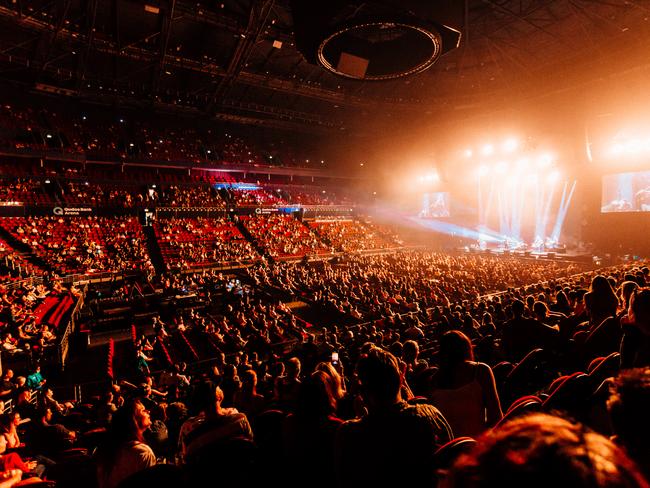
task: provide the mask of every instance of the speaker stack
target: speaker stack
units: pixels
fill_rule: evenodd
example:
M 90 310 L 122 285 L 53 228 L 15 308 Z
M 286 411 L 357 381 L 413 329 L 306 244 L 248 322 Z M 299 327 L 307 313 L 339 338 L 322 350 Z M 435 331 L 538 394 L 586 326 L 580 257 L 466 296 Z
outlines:
M 423 71 L 432 66 L 440 56 L 458 47 L 460 42 L 463 13 L 463 3 L 456 0 L 385 0 L 363 1 L 341 0 L 291 0 L 296 46 L 308 62 L 319 65 L 337 75 L 360 80 L 385 80 L 399 78 Z

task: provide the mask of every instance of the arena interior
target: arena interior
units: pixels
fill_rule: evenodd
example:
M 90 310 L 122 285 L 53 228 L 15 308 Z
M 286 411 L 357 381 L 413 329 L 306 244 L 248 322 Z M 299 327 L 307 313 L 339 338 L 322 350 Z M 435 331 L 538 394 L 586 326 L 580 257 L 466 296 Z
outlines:
M 0 486 L 120 488 L 141 487 L 340 487 L 399 486 L 423 488 L 544 487 L 649 487 L 650 476 L 650 197 L 650 0 L 0 0 Z

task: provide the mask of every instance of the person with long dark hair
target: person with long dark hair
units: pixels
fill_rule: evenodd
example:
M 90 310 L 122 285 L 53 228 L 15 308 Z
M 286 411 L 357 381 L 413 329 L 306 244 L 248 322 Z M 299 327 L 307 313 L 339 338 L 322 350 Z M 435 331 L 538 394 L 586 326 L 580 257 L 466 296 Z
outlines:
M 156 464 L 156 457 L 153 451 L 144 441 L 144 432 L 151 424 L 150 416 L 148 411 L 139 399 L 130 399 L 114 414 L 108 430 L 108 437 L 106 441 L 99 449 L 96 457 L 99 488 L 113 488 L 132 475 Z
M 431 389 L 429 396 L 429 401 L 441 411 L 451 426 L 456 437 L 465 436 L 475 437 L 498 422 L 502 417 L 502 411 L 493 373 L 487 364 L 474 361 L 473 349 L 470 339 L 461 331 L 453 330 L 444 334 L 441 339 L 438 364 L 439 368 L 432 378 Z
M 601 275 L 597 275 L 592 281 L 589 292 L 585 294 L 584 298 L 585 306 L 589 319 L 590 328 L 596 327 L 602 323 L 607 318 L 616 316 L 618 307 L 618 299 L 608 279 Z
M 288 458 L 292 461 L 294 468 L 289 481 L 289 486 L 299 486 L 314 473 L 320 473 L 317 479 L 312 479 L 311 483 L 315 486 L 323 487 L 332 486 L 336 481 L 334 474 L 334 446 L 337 429 L 344 422 L 335 415 L 337 404 L 337 398 L 331 388 L 330 378 L 325 371 L 316 371 L 300 384 L 295 412 L 287 417 L 284 423 L 283 430 L 284 447 Z
M 650 366 L 650 288 L 637 288 L 632 292 L 629 303 L 628 315 L 622 319 L 623 331 L 624 331 L 620 346 L 621 360 L 621 368 L 629 368 L 646 367 Z

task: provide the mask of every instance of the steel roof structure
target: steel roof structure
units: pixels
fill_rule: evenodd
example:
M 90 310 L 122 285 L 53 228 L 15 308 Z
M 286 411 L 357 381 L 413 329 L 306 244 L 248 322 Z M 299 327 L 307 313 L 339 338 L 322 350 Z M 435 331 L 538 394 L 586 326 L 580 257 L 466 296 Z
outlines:
M 486 101 L 535 96 L 548 91 L 565 89 L 587 80 L 642 66 L 650 45 L 650 0 L 463 0 L 461 47 L 441 57 L 431 69 L 406 79 L 378 82 L 363 82 L 341 78 L 305 61 L 294 45 L 292 16 L 288 0 L 214 0 L 199 2 L 183 0 L 0 0 L 0 78 L 31 87 L 39 86 L 88 99 L 110 99 L 153 104 L 246 124 L 264 124 L 287 129 L 299 127 L 323 133 L 345 127 L 351 117 L 361 114 L 374 121 L 401 116 L 417 117 L 429 112 L 479 107 Z

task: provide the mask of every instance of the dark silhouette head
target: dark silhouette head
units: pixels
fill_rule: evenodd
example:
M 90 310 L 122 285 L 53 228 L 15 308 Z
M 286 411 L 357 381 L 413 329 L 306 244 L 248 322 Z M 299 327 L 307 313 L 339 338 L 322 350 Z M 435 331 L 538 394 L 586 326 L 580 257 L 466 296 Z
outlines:
M 556 486 L 579 488 L 608 487 L 648 487 L 647 483 L 634 464 L 620 448 L 603 436 L 561 418 L 543 414 L 532 414 L 506 423 L 501 427 L 482 436 L 473 450 L 459 458 L 449 474 L 449 486 L 458 488 L 523 487 L 545 488 Z
M 382 405 L 395 403 L 401 399 L 400 394 L 400 388 L 402 384 L 402 377 L 398 360 L 394 355 L 387 351 L 378 347 L 373 346 L 364 354 L 359 359 L 356 370 L 364 398 L 371 405 Z

